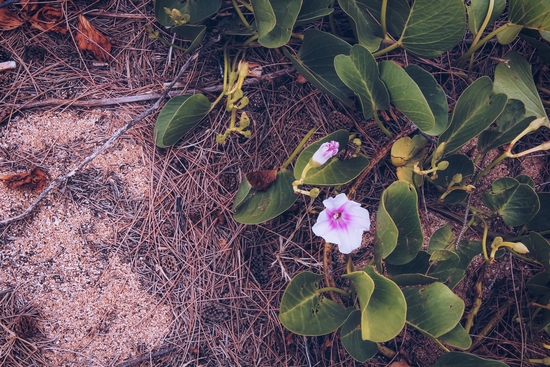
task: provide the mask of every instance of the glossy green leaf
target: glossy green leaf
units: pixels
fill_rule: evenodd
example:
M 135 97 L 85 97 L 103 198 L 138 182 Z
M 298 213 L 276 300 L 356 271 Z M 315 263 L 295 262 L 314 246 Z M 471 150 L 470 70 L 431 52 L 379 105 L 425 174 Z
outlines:
M 189 131 L 203 120 L 207 116 L 211 109 L 211 104 L 206 96 L 199 94 L 192 95 L 187 94 L 174 97 L 166 103 L 160 112 L 155 125 L 154 132 L 155 142 L 158 147 L 165 148 L 173 145 L 185 135 Z
M 535 275 L 526 282 L 526 287 L 529 291 L 535 295 L 544 296 L 550 295 L 550 273 L 542 272 Z
M 172 28 L 172 31 L 179 36 L 184 38 L 186 40 L 191 41 L 191 43 L 183 54 L 187 54 L 193 51 L 199 46 L 203 39 L 206 32 L 206 26 L 202 25 L 184 25 Z
M 451 331 L 439 337 L 438 340 L 446 344 L 459 349 L 465 350 L 469 349 L 472 343 L 471 338 L 462 325 L 459 322 Z
M 494 88 L 495 93 L 504 93 L 511 99 L 516 99 L 522 101 L 525 106 L 525 117 L 534 116 L 538 118 L 547 116 L 546 114 L 533 79 L 530 63 L 523 58 L 518 52 L 510 52 L 502 59 L 507 62 L 501 62 L 496 66 Z
M 422 185 L 424 177 L 414 173 L 414 167 L 417 166 L 422 169 L 422 164 L 427 152 L 427 139 L 419 134 L 411 138 L 407 136 L 399 139 L 392 145 L 391 154 L 391 159 L 392 163 L 396 168 L 396 173 L 399 180 L 406 181 L 418 187 Z
M 318 289 L 319 281 L 325 276 L 307 272 L 302 272 L 295 276 L 287 287 L 282 297 L 280 308 L 279 318 L 281 322 L 287 329 L 296 334 L 308 336 L 315 336 L 328 334 L 338 329 L 345 321 L 348 316 L 346 309 L 340 304 L 318 294 Z
M 386 270 L 388 274 L 392 278 L 397 275 L 420 274 L 425 274 L 428 272 L 430 264 L 429 265 L 430 254 L 424 251 L 419 251 L 415 258 L 409 262 L 401 265 L 386 264 Z
M 339 4 L 343 11 L 351 18 L 351 22 L 356 34 L 358 42 L 372 52 L 376 51 L 379 47 L 382 40 L 382 30 L 377 20 L 375 20 L 365 5 L 363 0 L 339 0 Z
M 502 362 L 482 358 L 475 355 L 461 352 L 451 352 L 445 354 L 437 361 L 433 367 L 509 367 L 508 365 Z
M 507 98 L 505 94 L 493 94 L 493 84 L 489 77 L 484 76 L 478 79 L 467 88 L 459 98 L 455 106 L 449 127 L 439 138 L 439 143 L 446 142 L 445 154 L 449 154 L 457 150 L 472 139 L 478 135 L 493 123 L 503 111 L 507 102 Z
M 508 15 L 510 22 L 521 25 L 525 27 L 545 31 L 550 31 L 550 2 L 546 0 L 509 0 L 508 11 Z
M 380 265 L 382 260 L 392 253 L 396 248 L 399 236 L 399 232 L 395 223 L 386 208 L 387 197 L 388 193 L 384 191 L 381 196 L 376 217 L 375 248 L 374 247 L 376 263 Z
M 302 6 L 298 15 L 296 25 L 305 24 L 331 14 L 335 10 L 331 7 L 332 1 L 330 0 L 303 0 Z
M 370 119 L 377 110 L 389 110 L 389 97 L 387 89 L 379 76 L 379 71 L 377 63 L 371 53 L 364 47 L 360 45 L 354 45 L 351 49 L 350 56 L 339 55 L 334 58 L 334 65 L 337 73 L 340 78 L 348 87 L 354 91 L 361 101 L 362 108 L 365 119 Z
M 388 0 L 386 8 L 386 23 L 388 32 L 396 39 L 398 39 L 402 33 L 405 25 L 410 13 L 410 7 L 407 0 Z M 359 0 L 360 6 L 364 6 L 375 18 L 381 24 L 381 12 L 383 0 Z
M 232 211 L 234 211 L 248 198 L 250 194 L 255 192 L 255 190 L 252 190 L 252 186 L 248 180 L 247 181 L 246 176 L 243 176 L 239 189 L 235 197 L 233 206 L 232 207 Z
M 463 240 L 455 251 L 458 255 L 460 259 L 459 263 L 456 267 L 455 271 L 450 274 L 448 280 L 447 285 L 450 289 L 454 289 L 462 280 L 465 276 L 465 272 L 468 268 L 474 257 L 482 253 L 482 246 L 480 242 L 474 241 L 469 241 Z
M 297 19 L 302 4 L 302 0 L 251 0 L 252 8 L 253 6 L 259 36 L 258 41 L 262 46 L 269 48 L 276 48 L 285 45 L 290 39 L 292 31 Z
M 251 189 L 249 194 L 245 198 L 236 208 L 234 216 L 235 221 L 245 224 L 259 224 L 276 217 L 291 207 L 298 197 L 293 191 L 292 184 L 294 177 L 292 171 L 282 170 L 277 173 L 277 178 L 269 188 L 265 191 L 258 191 Z
M 506 45 L 512 42 L 516 39 L 520 32 L 523 28 L 521 25 L 517 25 L 509 23 L 504 25 L 504 30 L 497 34 L 497 39 L 500 44 L 505 45 Z
M 298 56 L 294 56 L 284 47 L 283 52 L 292 62 L 297 71 L 307 79 L 312 84 L 322 91 L 332 96 L 348 106 L 352 106 L 349 97 L 353 96 L 353 91 L 348 88 L 337 75 L 334 65 L 334 57 L 341 54 L 348 55 L 351 49 L 351 45 L 337 37 L 328 33 L 319 31 L 314 29 L 311 29 L 304 32 L 304 37 Z
M 443 283 L 436 282 L 425 287 L 417 288 L 408 288 L 402 289 L 408 306 L 407 315 L 407 323 L 428 336 L 436 339 L 449 332 L 454 329 L 462 316 L 464 309 L 464 302 L 447 287 Z
M 401 274 L 391 277 L 391 280 L 401 287 L 418 286 L 431 284 L 438 281 L 438 278 L 421 274 L 415 273 L 410 274 Z
M 490 127 L 479 135 L 478 142 L 478 151 L 482 154 L 506 144 L 510 143 L 513 139 L 526 129 L 535 118 L 534 116 L 529 117 L 525 117 L 526 110 L 522 101 L 515 99 L 509 99 L 503 112 L 496 121 L 495 125 Z
M 534 231 L 542 231 L 550 229 L 550 193 L 537 193 L 540 204 L 540 209 L 534 217 L 526 224 L 526 229 Z
M 379 63 L 380 77 L 385 84 L 390 97 L 390 102 L 396 107 L 416 125 L 423 131 L 428 131 L 434 128 L 435 124 L 435 117 L 429 105 L 420 88 L 412 78 L 407 74 L 405 70 L 394 62 L 390 61 L 383 61 Z
M 530 176 L 526 175 L 520 175 L 515 177 L 515 179 L 520 183 L 525 184 L 529 186 L 534 189 L 535 189 L 536 186 L 534 181 Z
M 550 271 L 550 243 L 543 237 L 539 234 L 534 232 L 530 232 L 528 236 L 522 236 L 521 241 L 529 250 L 528 256 L 534 259 L 538 262 L 543 265 L 546 271 Z
M 460 260 L 459 255 L 454 252 L 453 250 L 437 250 L 433 252 L 430 258 L 431 263 L 428 275 L 437 278 L 439 282 L 445 283 L 451 279 L 456 272 L 463 270 L 458 267 Z
M 340 339 L 347 352 L 356 360 L 362 363 L 372 358 L 377 354 L 378 350 L 377 344 L 371 341 L 363 340 L 361 336 L 361 310 L 353 310 L 350 314 L 340 330 Z
M 452 232 L 449 223 L 446 223 L 445 225 L 439 228 L 435 231 L 430 239 L 427 251 L 430 254 L 437 250 L 443 250 L 448 248 L 451 244 L 455 242 L 455 237 Z
M 460 174 L 462 175 L 463 181 L 474 173 L 474 164 L 467 156 L 460 154 L 452 154 L 442 159 L 442 161 L 446 161 L 450 164 L 447 169 L 437 172 L 437 178 L 433 179 L 432 183 L 438 187 L 442 191 L 446 190 L 455 175 Z M 455 190 L 446 196 L 444 200 L 446 204 L 455 204 L 463 201 L 467 197 L 467 193 L 462 190 Z
M 429 135 L 439 135 L 447 128 L 449 120 L 448 117 L 448 105 L 446 95 L 442 87 L 438 84 L 433 75 L 420 67 L 416 65 L 410 65 L 404 69 L 419 87 L 427 101 L 430 108 L 435 118 L 435 125 L 430 129 L 422 131 Z
M 519 226 L 524 224 L 531 220 L 539 210 L 540 204 L 536 193 L 533 188 L 528 185 L 520 183 L 512 177 L 505 177 L 498 179 L 492 183 L 491 188 L 484 192 L 483 197 L 483 201 L 484 205 L 501 216 L 506 224 L 510 226 Z
M 471 5 L 467 6 L 468 20 L 468 26 L 471 33 L 477 34 L 486 17 L 487 13 L 489 9 L 489 4 L 490 0 L 470 0 Z M 489 21 L 487 26 L 490 26 L 495 20 L 499 18 L 503 11 L 506 5 L 506 0 L 495 0 Z
M 342 161 L 335 157 L 331 158 L 327 163 L 319 167 L 309 169 L 304 180 L 304 184 L 323 186 L 332 186 L 341 185 L 349 182 L 355 178 L 368 166 L 369 162 L 368 158 L 363 155 Z M 335 141 L 339 141 L 339 152 L 347 148 L 348 138 L 349 133 L 345 130 L 339 130 L 305 148 L 298 158 L 295 167 L 294 175 L 297 180 L 301 178 L 302 172 L 312 156 L 324 142 Z
M 173 9 L 178 9 L 182 15 L 189 14 L 190 18 L 187 23 L 190 24 L 194 24 L 199 22 L 216 13 L 220 9 L 222 2 L 221 0 L 190 0 L 183 2 L 179 0 L 155 0 L 155 17 L 159 23 L 165 26 L 174 26 L 175 24 L 174 20 L 166 13 L 164 8 Z
M 407 263 L 415 258 L 423 243 L 423 236 L 418 211 L 418 199 L 416 191 L 409 183 L 402 181 L 396 181 L 389 186 L 383 193 L 381 198 L 387 211 L 397 227 L 399 235 L 397 245 L 392 253 L 385 258 L 386 263 L 399 265 Z
M 464 35 L 466 22 L 466 14 L 463 0 L 416 0 L 412 7 L 411 12 L 404 31 L 400 40 L 403 48 L 419 56 L 426 57 L 436 57 L 451 49 L 461 41 Z

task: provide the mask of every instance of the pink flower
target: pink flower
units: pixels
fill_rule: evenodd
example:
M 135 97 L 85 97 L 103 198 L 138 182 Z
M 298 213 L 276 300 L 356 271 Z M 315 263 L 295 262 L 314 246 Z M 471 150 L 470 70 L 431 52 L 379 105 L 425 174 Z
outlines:
M 339 142 L 335 141 L 329 141 L 331 142 L 326 142 L 321 145 L 311 158 L 312 166 L 319 166 L 325 164 L 327 161 L 338 153 L 339 146 Z
M 339 251 L 347 255 L 361 246 L 363 231 L 368 231 L 370 228 L 370 219 L 368 210 L 361 207 L 359 203 L 348 200 L 347 196 L 342 193 L 333 198 L 329 198 L 323 201 L 325 208 L 319 215 L 317 221 L 312 229 L 315 234 L 324 238 L 327 242 L 339 245 Z

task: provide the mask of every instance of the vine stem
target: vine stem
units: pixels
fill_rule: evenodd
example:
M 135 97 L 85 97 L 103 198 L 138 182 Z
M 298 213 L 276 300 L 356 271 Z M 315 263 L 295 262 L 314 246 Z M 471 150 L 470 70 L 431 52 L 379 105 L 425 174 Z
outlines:
M 481 307 L 483 294 L 482 287 L 482 283 L 484 278 L 485 270 L 484 265 L 481 270 L 475 285 L 474 287 L 475 293 L 475 298 L 472 309 L 468 315 L 466 323 L 464 327 L 465 331 L 469 333 L 474 323 L 474 319 L 477 315 Z
M 483 32 L 486 28 L 490 20 L 494 7 L 494 0 L 489 0 L 488 12 L 487 13 L 484 20 L 475 37 L 472 43 L 471 47 L 475 46 L 479 41 L 481 37 Z M 468 70 L 470 72 L 473 66 L 474 58 L 474 53 L 472 53 L 470 57 L 470 62 Z
M 396 49 L 401 46 L 401 38 L 400 40 L 381 50 L 374 53 L 373 54 L 374 57 L 378 57 L 390 52 Z
M 338 293 L 345 296 L 349 296 L 349 292 L 346 291 L 336 287 L 326 287 L 318 289 L 317 293 L 329 292 L 333 292 Z
M 379 117 L 377 113 L 377 111 L 374 112 L 374 117 L 376 122 L 378 126 L 384 133 L 384 134 L 390 138 L 394 137 L 393 136 L 389 130 L 384 126 Z
M 243 24 L 244 25 L 250 30 L 254 29 L 252 27 L 245 18 L 238 5 L 236 1 L 237 0 L 231 0 L 234 8 L 235 8 L 236 12 L 240 19 Z M 493 1 L 495 0 L 491 0 Z
M 486 174 L 493 168 L 503 160 L 509 157 L 510 156 L 510 152 L 509 151 L 505 151 L 502 155 L 497 158 L 488 166 L 481 172 L 472 180 L 472 185 L 476 182 Z
M 315 127 L 308 131 L 308 133 L 302 139 L 298 145 L 294 150 L 289 157 L 283 164 L 280 169 L 286 169 L 286 168 L 298 154 L 308 140 L 318 128 Z
M 387 39 L 387 21 L 386 16 L 387 18 L 387 6 L 388 0 L 382 0 L 381 17 L 381 24 L 383 35 L 383 39 Z M 491 0 L 493 1 L 495 0 Z
M 507 23 L 497 28 L 491 32 L 475 45 L 472 45 L 468 51 L 464 54 L 457 60 L 457 64 L 463 64 L 465 60 L 466 60 L 474 53 L 486 43 L 491 39 L 512 25 L 511 23 Z

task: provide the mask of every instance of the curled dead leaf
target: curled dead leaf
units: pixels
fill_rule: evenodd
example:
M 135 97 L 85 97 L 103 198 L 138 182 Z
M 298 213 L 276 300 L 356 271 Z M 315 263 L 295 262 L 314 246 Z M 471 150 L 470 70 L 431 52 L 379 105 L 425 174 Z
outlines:
M 253 189 L 259 191 L 265 191 L 276 179 L 277 173 L 277 169 L 273 170 L 263 170 L 250 172 L 245 175 L 248 181 Z
M 16 29 L 27 21 L 24 16 L 26 13 L 21 15 L 12 11 L 7 8 L 0 8 L 0 30 L 4 31 Z M 1 0 L 0 3 L 4 3 Z
M 0 181 L 3 181 L 6 186 L 11 189 L 25 188 L 29 188 L 35 190 L 42 191 L 46 185 L 48 179 L 46 173 L 38 167 L 34 167 L 31 171 L 27 173 L 23 173 L 11 174 L 0 176 Z
M 302 75 L 298 73 L 297 72 L 297 76 L 296 81 L 301 84 L 307 83 L 307 79 Z
M 111 50 L 111 41 L 94 27 L 82 14 L 78 14 L 78 32 L 75 37 L 79 49 L 85 51 L 90 51 L 98 61 L 107 61 Z
M 38 10 L 33 16 L 28 19 L 31 27 L 45 32 L 52 31 L 63 34 L 67 34 L 67 28 L 64 21 L 63 17 L 63 13 L 61 8 L 57 8 L 49 5 L 47 5 L 38 9 Z

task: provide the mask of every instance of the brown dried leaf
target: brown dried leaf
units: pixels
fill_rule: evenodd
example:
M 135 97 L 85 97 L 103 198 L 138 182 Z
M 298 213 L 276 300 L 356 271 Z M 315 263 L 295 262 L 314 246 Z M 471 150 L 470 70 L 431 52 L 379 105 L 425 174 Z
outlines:
M 410 367 L 410 366 L 405 360 L 402 360 L 394 362 L 388 367 Z
M 24 24 L 26 20 L 16 13 L 11 11 L 7 8 L 0 8 L 0 30 L 4 31 L 11 30 L 15 29 Z M 1 4 L 4 1 L 0 1 Z
M 0 176 L 0 181 L 3 181 L 6 186 L 11 189 L 25 188 L 29 188 L 35 190 L 42 191 L 47 183 L 47 175 L 39 167 L 35 167 L 28 173 L 23 173 L 11 174 Z
M 267 190 L 267 189 L 276 179 L 277 173 L 277 169 L 273 170 L 266 170 L 256 171 L 250 172 L 246 174 L 246 178 L 249 182 L 254 190 L 263 191 Z
M 44 32 L 52 31 L 63 34 L 67 34 L 67 29 L 64 22 L 63 17 L 63 13 L 61 8 L 57 8 L 49 5 L 47 5 L 40 8 L 29 20 L 31 27 L 40 30 Z
M 102 61 L 103 62 L 108 60 L 111 49 L 111 41 L 101 33 L 80 13 L 78 16 L 78 32 L 75 36 L 76 41 L 79 48 L 84 51 L 90 51 L 98 61 Z

